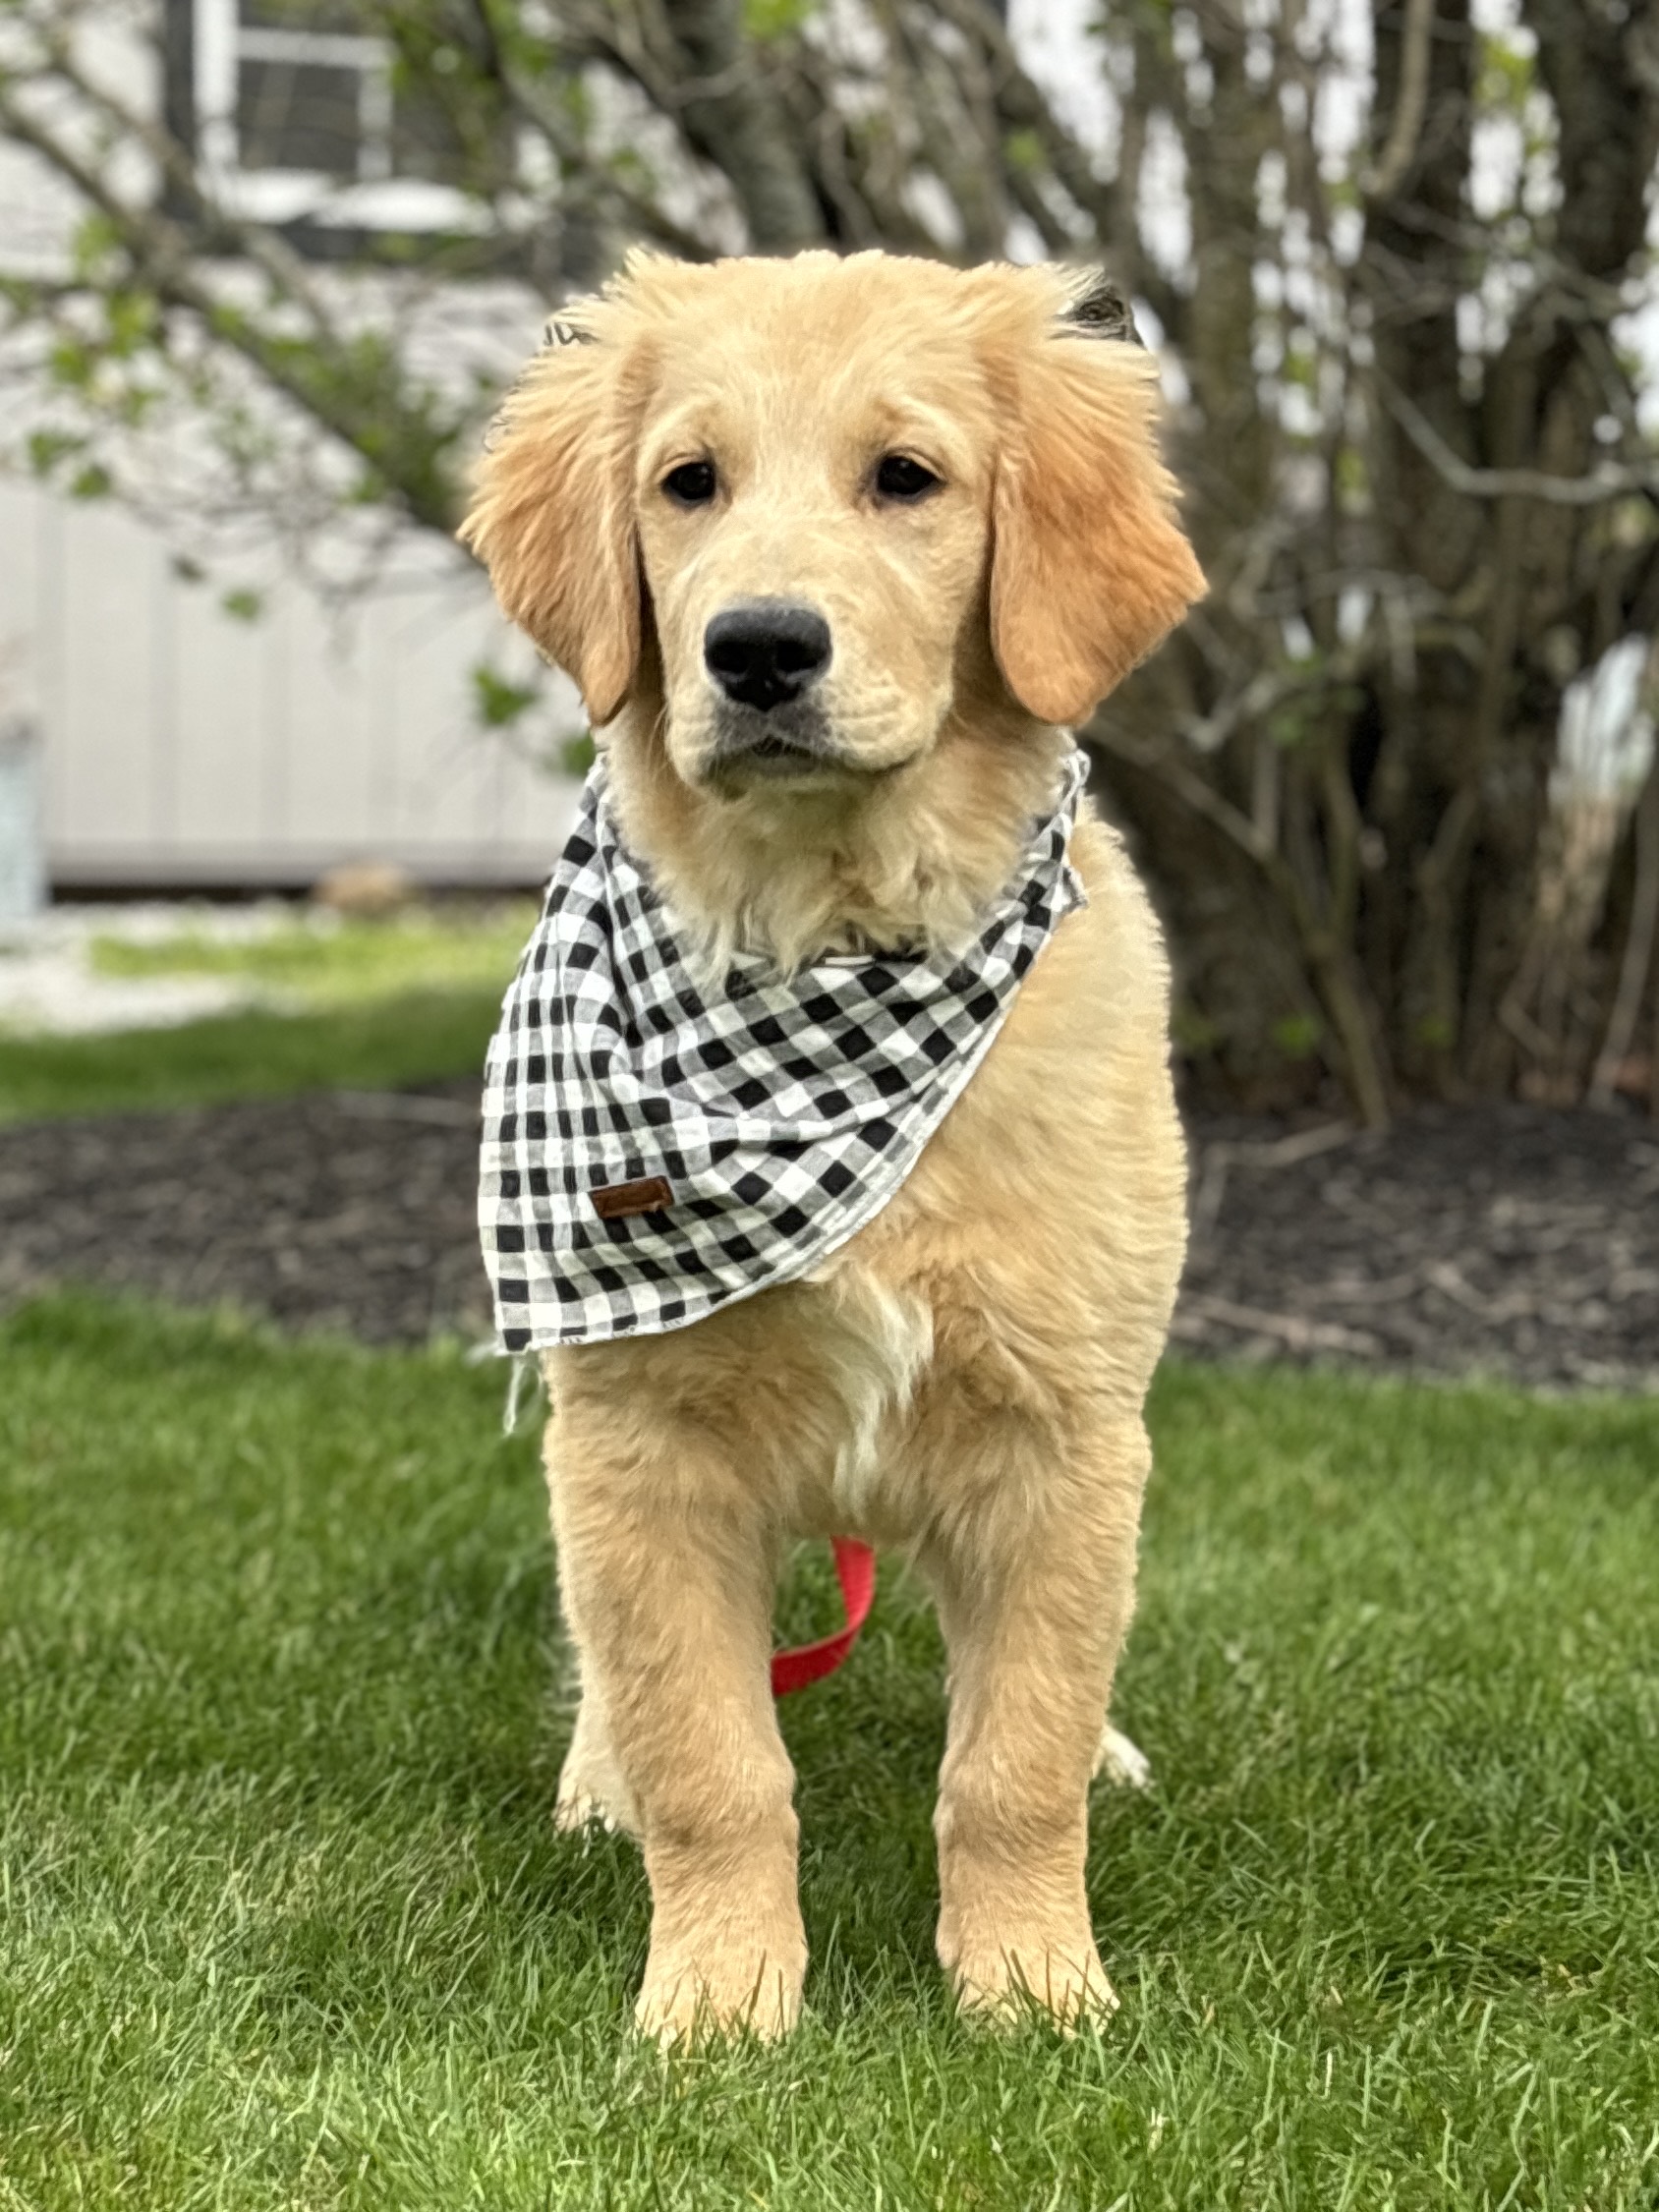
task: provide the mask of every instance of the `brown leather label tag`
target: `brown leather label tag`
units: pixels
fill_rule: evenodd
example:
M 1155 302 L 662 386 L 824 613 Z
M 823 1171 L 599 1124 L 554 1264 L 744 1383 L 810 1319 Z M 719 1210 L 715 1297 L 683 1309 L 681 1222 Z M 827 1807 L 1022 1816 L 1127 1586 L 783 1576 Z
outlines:
M 666 1177 L 655 1176 L 596 1189 L 590 1195 L 595 1212 L 602 1219 L 608 1220 L 660 1211 L 673 1204 L 673 1190 Z

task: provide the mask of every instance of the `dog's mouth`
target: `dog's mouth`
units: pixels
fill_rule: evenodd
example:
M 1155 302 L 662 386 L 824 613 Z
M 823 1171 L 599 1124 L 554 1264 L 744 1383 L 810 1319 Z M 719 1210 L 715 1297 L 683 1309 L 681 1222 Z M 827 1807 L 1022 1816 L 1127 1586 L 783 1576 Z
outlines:
M 735 795 L 759 782 L 824 785 L 867 777 L 873 771 L 836 741 L 822 710 L 816 705 L 760 711 L 739 706 L 722 708 L 715 719 L 714 741 L 701 764 L 701 778 L 722 794 Z

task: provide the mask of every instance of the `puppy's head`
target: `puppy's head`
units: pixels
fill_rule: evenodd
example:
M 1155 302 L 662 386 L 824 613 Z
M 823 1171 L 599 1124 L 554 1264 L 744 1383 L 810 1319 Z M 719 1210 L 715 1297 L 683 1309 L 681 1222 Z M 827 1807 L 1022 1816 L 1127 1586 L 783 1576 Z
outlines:
M 1164 637 L 1203 588 L 1155 444 L 1156 373 L 1108 289 L 1071 271 L 997 266 L 967 272 L 879 254 L 689 265 L 638 255 L 603 296 L 568 310 L 503 410 L 462 536 L 486 563 L 504 609 L 578 682 L 595 724 L 610 722 L 631 700 L 649 708 L 679 778 L 715 794 L 866 785 L 930 753 L 954 708 L 994 687 L 1042 723 L 1077 722 Z

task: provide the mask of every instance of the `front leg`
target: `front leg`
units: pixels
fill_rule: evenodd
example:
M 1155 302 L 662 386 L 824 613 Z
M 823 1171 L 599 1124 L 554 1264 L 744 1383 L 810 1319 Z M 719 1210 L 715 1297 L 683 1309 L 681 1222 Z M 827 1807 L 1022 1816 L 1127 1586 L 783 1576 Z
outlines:
M 1053 1470 L 1009 1468 L 1007 1478 L 1039 1501 L 1016 1535 L 929 1560 L 948 1652 L 950 1715 L 936 1821 L 941 1880 L 940 1956 L 965 2010 L 1009 2017 L 1031 2000 L 1063 2023 L 1116 2010 L 1116 2000 L 1099 1959 L 1086 1900 L 1087 1794 L 1101 1740 L 1116 1657 L 1132 1609 L 1138 1509 L 1150 1453 L 1139 1421 L 1095 1434 L 1057 1481 Z
M 643 2030 L 667 2044 L 745 2027 L 768 2038 L 787 2031 L 797 2016 L 807 1953 L 796 1891 L 797 1833 L 791 1769 L 777 1728 L 768 1677 L 774 1566 L 762 1513 L 697 1434 L 663 1434 L 642 1443 L 642 1421 L 617 1422 L 613 1408 L 605 1421 L 577 1422 L 563 1410 L 548 1424 L 547 1462 L 564 1608 L 579 1656 L 587 1720 L 601 1730 L 610 1796 L 641 1840 L 653 1901 L 651 1946 L 636 2015 Z

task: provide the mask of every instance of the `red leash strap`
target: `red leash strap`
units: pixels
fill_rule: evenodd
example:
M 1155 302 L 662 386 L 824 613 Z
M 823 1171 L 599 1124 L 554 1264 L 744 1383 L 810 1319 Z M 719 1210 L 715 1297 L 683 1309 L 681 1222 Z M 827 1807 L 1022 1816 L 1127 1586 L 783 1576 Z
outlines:
M 871 1547 L 855 1540 L 836 1538 L 830 1540 L 843 1601 L 845 1624 L 841 1630 L 811 1644 L 774 1653 L 771 1665 L 771 1683 L 774 1697 L 784 1696 L 814 1683 L 836 1670 L 848 1656 L 870 1612 L 876 1585 L 876 1557 Z

